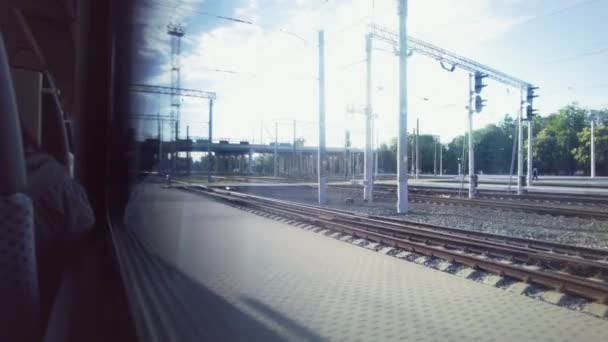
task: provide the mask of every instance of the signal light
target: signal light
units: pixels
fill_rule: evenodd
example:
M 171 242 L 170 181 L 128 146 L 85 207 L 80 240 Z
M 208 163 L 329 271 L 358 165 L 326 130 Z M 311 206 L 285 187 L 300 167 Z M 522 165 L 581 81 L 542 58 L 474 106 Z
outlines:
M 533 99 L 539 96 L 535 94 L 535 90 L 539 88 L 534 86 L 529 86 L 528 88 L 527 86 L 526 97 L 527 106 L 526 109 L 526 114 L 527 120 L 532 120 L 534 115 L 535 115 L 536 110 L 533 106 Z
M 530 105 L 526 107 L 526 112 L 527 120 L 532 120 L 534 115 L 536 115 L 536 111 L 538 111 L 535 109 Z
M 474 77 L 474 89 L 475 93 L 480 94 L 483 88 L 487 86 L 487 85 L 483 83 L 483 79 L 489 76 L 480 72 L 475 72 Z
M 538 88 L 538 87 L 531 86 L 527 88 L 527 93 L 526 100 L 529 105 L 532 105 L 533 101 L 534 98 L 539 96 L 534 93 Z
M 485 105 L 486 100 L 483 100 L 480 95 L 477 95 L 475 98 L 475 111 L 478 113 L 480 113 Z

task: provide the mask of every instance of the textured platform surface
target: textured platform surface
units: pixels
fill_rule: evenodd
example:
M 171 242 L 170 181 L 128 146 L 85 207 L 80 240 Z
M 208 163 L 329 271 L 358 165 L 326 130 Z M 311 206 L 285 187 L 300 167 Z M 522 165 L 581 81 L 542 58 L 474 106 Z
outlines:
M 395 341 L 605 341 L 608 337 L 608 321 L 532 299 L 408 262 L 227 206 L 202 196 L 174 189 L 165 189 L 158 185 L 147 185 L 139 188 L 133 195 L 129 214 L 136 232 L 168 264 L 183 272 L 183 278 L 191 281 L 188 294 L 181 296 L 195 308 L 183 319 L 197 324 L 203 339 L 276 340 Z M 197 293 L 207 298 L 199 301 Z

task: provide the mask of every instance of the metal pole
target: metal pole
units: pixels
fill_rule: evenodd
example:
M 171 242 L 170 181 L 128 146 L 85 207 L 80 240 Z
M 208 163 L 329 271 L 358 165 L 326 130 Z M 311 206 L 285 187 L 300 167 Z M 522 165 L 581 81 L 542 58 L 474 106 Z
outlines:
M 595 126 L 595 121 L 594 117 L 591 117 L 591 148 L 590 155 L 591 153 L 590 160 L 591 164 L 590 175 L 591 178 L 595 178 Z
M 278 122 L 275 122 L 275 139 L 274 146 L 273 165 L 273 175 L 274 177 L 278 177 Z
M 372 140 L 372 98 L 372 76 L 371 78 L 372 70 L 372 38 L 371 34 L 366 34 L 366 70 L 367 74 L 366 91 L 366 106 L 365 108 L 366 124 L 364 160 L 364 200 L 371 204 L 373 201 L 373 169 Z
M 163 169 L 162 168 L 163 161 L 162 142 L 162 135 L 161 120 L 159 117 L 158 122 L 158 138 L 159 142 L 158 159 L 158 169 L 160 173 Z M 159 115 L 160 117 L 160 112 Z
M 517 195 L 523 195 L 523 183 L 524 179 L 523 172 L 523 129 L 522 122 L 524 110 L 525 110 L 524 93 L 523 86 L 520 91 L 521 91 L 520 104 L 520 108 L 518 118 L 518 172 L 517 191 Z
M 438 175 L 442 176 L 443 175 L 442 158 L 443 145 L 441 143 L 440 145 L 440 154 L 439 165 L 440 171 L 439 169 L 440 174 Z
M 252 175 L 252 153 L 253 155 L 251 148 L 248 153 L 248 175 Z
M 324 35 L 324 31 L 322 30 L 318 32 L 319 52 L 319 71 L 318 69 L 319 77 L 319 134 L 318 157 L 318 203 L 323 206 L 327 201 L 326 195 L 327 179 L 326 173 L 327 161 L 325 141 L 325 76 L 325 58 Z
M 178 164 L 177 162 L 179 150 L 178 142 L 179 140 L 178 135 L 178 131 L 179 121 L 176 120 L 175 123 L 174 127 L 175 131 L 175 139 L 173 147 L 173 152 L 172 169 L 174 174 L 177 174 L 178 170 Z
M 293 120 L 293 145 L 292 154 L 291 167 L 290 176 L 293 171 L 294 175 L 296 172 L 296 120 Z
M 411 143 L 412 144 L 411 151 L 411 173 L 413 177 L 415 174 L 415 162 L 416 158 L 415 153 L 415 146 L 416 142 L 415 141 L 416 134 L 415 127 L 412 132 L 412 136 Z
M 208 131 L 208 136 L 207 153 L 208 162 L 207 169 L 208 183 L 212 182 L 211 170 L 212 172 L 212 158 L 211 151 L 213 135 L 213 129 L 212 131 L 213 121 L 213 101 L 211 98 L 209 101 L 209 108 Z
M 528 134 L 527 167 L 527 185 L 528 187 L 532 186 L 532 182 L 533 174 L 532 176 L 533 164 L 533 148 L 532 150 L 533 142 L 533 131 L 534 121 L 531 117 L 528 123 Z
M 345 139 L 344 158 L 344 179 L 347 180 L 348 178 L 350 164 L 349 161 L 349 155 L 348 151 L 349 147 L 349 133 L 347 129 L 345 132 Z
M 417 117 L 416 124 L 416 134 L 415 138 L 416 142 L 416 146 L 415 155 L 416 153 L 415 178 L 417 179 L 419 178 L 420 170 L 420 160 L 419 141 L 419 120 Z
M 191 172 L 191 166 L 190 157 L 191 159 L 190 146 L 191 146 L 189 143 L 190 139 L 189 132 L 189 125 L 187 125 L 186 128 L 186 139 L 188 142 L 188 147 L 186 155 L 187 171 L 188 174 L 192 173 Z
M 435 139 L 433 136 L 433 142 L 434 152 L 433 157 L 434 155 L 433 164 L 433 173 L 436 177 L 437 173 L 437 144 Z
M 475 175 L 474 152 L 473 123 L 473 74 L 469 74 L 469 94 L 468 117 L 468 147 L 469 169 L 469 189 L 468 198 L 471 199 L 475 198 L 475 188 L 474 179 Z
M 378 167 L 378 148 L 379 144 L 378 141 L 379 133 L 377 127 L 376 120 L 374 120 L 373 123 L 373 144 L 374 162 L 374 166 L 373 181 L 375 181 L 378 177 L 379 170 Z
M 408 212 L 408 208 L 407 159 L 408 154 L 407 117 L 407 32 L 406 28 L 407 18 L 407 0 L 400 0 L 399 3 L 399 106 L 398 129 L 397 166 L 397 180 L 398 188 L 397 213 L 404 214 Z
M 374 152 L 374 180 L 377 179 L 378 175 L 378 153 L 377 148 Z

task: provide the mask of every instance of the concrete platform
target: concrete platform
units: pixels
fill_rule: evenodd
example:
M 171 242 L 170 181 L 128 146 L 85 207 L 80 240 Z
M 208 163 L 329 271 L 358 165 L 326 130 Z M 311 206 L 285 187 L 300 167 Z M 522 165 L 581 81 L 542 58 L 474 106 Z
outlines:
M 186 281 L 191 285 L 177 287 L 188 292 L 176 295 L 192 307 L 184 321 L 193 322 L 185 325 L 179 318 L 182 328 L 197 331 L 198 340 L 386 341 L 605 341 L 608 336 L 608 321 L 546 303 L 438 271 L 239 210 L 200 196 L 173 189 L 164 189 L 158 184 L 147 184 L 134 191 L 127 215 L 131 229 L 168 265 L 178 270 L 172 284 Z

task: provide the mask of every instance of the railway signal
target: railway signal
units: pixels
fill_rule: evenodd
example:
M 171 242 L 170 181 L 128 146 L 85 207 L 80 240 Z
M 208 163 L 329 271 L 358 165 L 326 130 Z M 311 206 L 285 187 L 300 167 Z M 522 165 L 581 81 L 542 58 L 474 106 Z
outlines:
M 483 88 L 487 86 L 488 85 L 484 83 L 483 79 L 489 76 L 485 74 L 477 71 L 474 75 L 474 90 L 476 94 L 480 94 Z
M 406 35 L 405 25 L 406 7 L 406 0 L 400 0 L 400 29 L 398 34 L 376 24 L 370 24 L 370 34 L 375 38 L 390 44 L 394 47 L 398 47 L 401 69 L 400 77 L 401 91 L 401 106 L 403 114 L 406 114 L 406 95 L 405 68 L 408 53 L 412 51 L 439 61 L 443 68 L 449 71 L 454 71 L 455 67 L 465 70 L 469 73 L 469 96 L 466 108 L 468 112 L 467 119 L 469 142 L 469 174 L 474 175 L 474 161 L 472 127 L 472 117 L 474 113 L 482 110 L 485 102 L 481 97 L 478 101 L 476 98 L 485 86 L 484 79 L 488 78 L 507 85 L 523 89 L 531 86 L 531 84 L 470 59 L 458 55 L 439 47 Z M 399 129 L 400 135 L 400 145 L 405 147 L 406 143 L 401 135 L 408 130 L 400 125 Z M 399 164 L 406 162 L 406 153 L 399 152 L 397 160 Z M 473 199 L 475 189 L 469 181 L 469 197 Z M 525 114 L 525 109 L 521 106 L 520 118 Z M 405 180 L 405 173 L 399 172 L 400 177 Z M 407 186 L 404 180 L 398 184 L 404 184 L 403 189 Z M 523 94 L 520 102 L 524 101 Z M 399 115 L 405 118 L 406 115 Z M 402 126 L 406 126 L 405 121 Z
M 539 88 L 534 86 L 530 85 L 526 87 L 525 110 L 525 118 L 520 119 L 528 121 L 528 142 L 527 173 L 527 185 L 532 187 L 533 173 L 532 175 L 533 165 L 533 142 L 534 116 L 537 110 L 533 107 L 533 101 L 535 97 L 539 97 L 534 92 Z M 517 192 L 521 194 L 521 186 L 519 186 L 520 191 Z M 521 174 L 519 178 L 523 178 L 523 174 Z M 523 180 L 519 183 L 523 186 Z
M 478 71 L 474 73 L 473 88 L 475 94 L 474 103 L 474 108 L 476 113 L 480 113 L 485 105 L 486 100 L 483 100 L 480 94 L 483 88 L 487 86 L 484 82 L 484 78 L 489 76 L 485 74 Z
M 527 87 L 527 94 L 526 99 L 527 103 L 531 106 L 533 103 L 533 99 L 539 96 L 537 95 L 535 95 L 535 90 L 539 89 L 539 87 L 534 86 L 531 86 Z
M 483 100 L 480 95 L 476 95 L 475 98 L 475 105 L 474 107 L 476 112 L 479 113 L 480 113 L 485 105 L 486 100 Z
M 527 103 L 526 112 L 526 120 L 532 120 L 534 115 L 537 110 L 533 108 L 533 99 L 539 96 L 535 94 L 535 90 L 539 89 L 538 88 L 538 87 L 531 86 L 527 87 L 526 101 Z
M 528 105 L 526 109 L 526 120 L 530 121 L 533 120 L 533 116 L 536 114 L 537 110 L 532 107 L 532 105 Z

